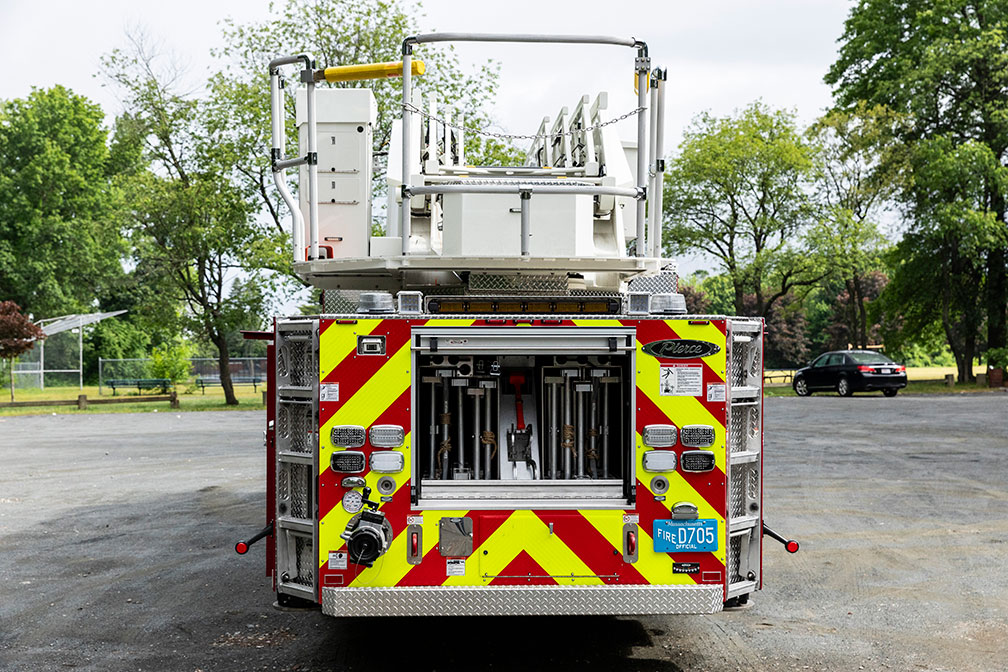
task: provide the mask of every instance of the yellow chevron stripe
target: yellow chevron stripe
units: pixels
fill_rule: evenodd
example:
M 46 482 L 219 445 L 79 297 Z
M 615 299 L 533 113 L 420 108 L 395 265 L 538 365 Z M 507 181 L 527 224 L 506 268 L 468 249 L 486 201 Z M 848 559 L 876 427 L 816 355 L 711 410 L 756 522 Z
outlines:
M 348 356 L 356 353 L 358 335 L 368 335 L 384 321 L 380 319 L 363 319 L 352 325 L 333 324 L 320 335 L 319 342 L 319 354 L 320 380 L 324 379 L 330 372 Z
M 357 587 L 376 586 L 395 586 L 414 567 L 407 562 L 406 545 L 408 541 L 408 534 L 402 533 L 395 537 L 389 549 L 372 568 L 365 568 L 348 585 Z M 460 517 L 468 514 L 467 510 L 440 510 L 425 513 L 422 528 L 422 551 L 424 556 L 438 545 L 439 535 L 439 522 L 442 517 Z M 473 556 L 467 560 L 467 573 L 471 562 L 475 566 L 475 551 Z
M 339 536 L 344 530 L 353 514 L 348 513 L 341 504 L 336 504 L 319 522 L 319 567 L 327 561 L 329 551 L 338 549 L 344 542 Z M 396 474 L 388 474 L 395 478 L 397 487 L 392 496 L 398 495 L 400 489 L 406 486 L 409 476 L 409 451 L 411 434 L 407 434 L 404 440 L 404 445 L 402 449 L 406 455 L 405 460 L 406 466 L 403 472 Z M 372 499 L 377 501 L 377 482 L 381 477 L 387 475 L 369 471 L 364 478 L 367 484 L 372 490 Z M 329 467 L 329 459 L 333 449 L 329 448 L 324 463 L 320 462 L 320 467 L 323 471 Z M 405 564 L 405 552 L 401 556 Z
M 726 529 L 724 517 L 685 480 L 681 473 L 677 471 L 663 474 L 669 479 L 669 490 L 665 494 L 666 502 L 688 501 L 696 505 L 698 510 L 698 517 L 704 519 L 716 519 L 718 523 L 718 538 L 722 539 Z M 636 458 L 638 479 L 644 486 L 645 492 L 638 491 L 638 497 L 653 497 L 654 493 L 650 489 L 650 481 L 654 474 L 643 470 L 643 452 L 648 448 L 638 449 Z M 715 556 L 724 564 L 726 552 L 725 544 L 721 542 Z M 640 434 L 637 434 L 638 445 L 642 447 Z
M 423 326 L 428 327 L 435 326 L 472 326 L 477 320 L 473 319 L 440 318 L 435 318 L 427 321 Z
M 321 474 L 329 467 L 330 459 L 333 448 L 329 440 L 332 427 L 338 425 L 351 424 L 369 427 L 410 385 L 410 344 L 406 343 L 349 399 L 340 408 L 320 429 L 320 454 L 319 469 Z M 403 448 L 406 455 L 406 465 L 411 464 L 408 446 Z
M 650 540 L 649 531 L 639 525 L 640 535 L 638 542 L 638 561 L 632 565 L 650 584 L 684 583 L 681 577 L 690 575 L 673 575 L 668 558 L 665 554 L 657 554 L 652 551 L 653 545 L 645 543 L 644 535 Z M 582 516 L 617 549 L 622 548 L 623 520 L 623 511 L 581 510 Z
M 532 511 L 515 511 L 467 560 L 465 577 L 447 577 L 442 585 L 475 585 L 489 583 L 492 579 L 483 579 L 483 575 L 499 575 L 523 550 L 549 574 L 554 575 L 572 574 L 590 578 L 556 579 L 564 585 L 601 585 L 603 581 L 592 576 L 592 570 L 561 541 L 557 535 L 551 535 L 547 526 Z

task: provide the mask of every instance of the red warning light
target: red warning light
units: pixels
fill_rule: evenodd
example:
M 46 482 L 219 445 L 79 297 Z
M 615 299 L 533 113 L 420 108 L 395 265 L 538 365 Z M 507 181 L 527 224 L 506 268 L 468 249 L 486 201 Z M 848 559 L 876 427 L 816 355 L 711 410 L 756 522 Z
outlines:
M 236 553 L 241 554 L 245 554 L 248 549 L 248 545 L 244 542 L 238 542 L 235 546 Z
M 796 553 L 799 549 L 799 542 L 791 540 L 786 543 L 786 550 L 790 553 Z

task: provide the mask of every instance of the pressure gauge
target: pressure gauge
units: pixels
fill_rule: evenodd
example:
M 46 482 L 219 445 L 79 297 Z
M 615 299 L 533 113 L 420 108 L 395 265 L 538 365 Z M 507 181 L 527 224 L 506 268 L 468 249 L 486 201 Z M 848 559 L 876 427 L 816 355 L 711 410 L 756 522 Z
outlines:
M 342 499 L 343 508 L 349 513 L 353 514 L 359 512 L 363 505 L 363 499 L 361 493 L 355 490 L 351 490 L 346 492 Z

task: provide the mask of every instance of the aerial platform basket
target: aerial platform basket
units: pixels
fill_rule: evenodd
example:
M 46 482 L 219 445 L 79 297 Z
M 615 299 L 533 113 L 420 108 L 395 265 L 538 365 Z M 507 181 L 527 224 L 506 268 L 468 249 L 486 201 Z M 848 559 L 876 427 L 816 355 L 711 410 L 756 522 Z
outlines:
M 312 285 L 326 289 L 397 291 L 401 289 L 466 287 L 469 273 L 511 277 L 550 275 L 569 280 L 571 289 L 620 293 L 632 277 L 658 273 L 666 264 L 661 258 L 661 227 L 664 70 L 652 70 L 646 44 L 636 39 L 598 36 L 436 33 L 411 36 L 403 43 L 401 62 L 316 69 L 310 55 L 280 57 L 270 63 L 273 137 L 272 159 L 275 183 L 291 212 L 294 271 Z M 431 96 L 420 97 L 412 79 L 425 73 L 425 64 L 412 58 L 416 44 L 453 41 L 615 45 L 635 49 L 636 105 L 620 117 L 609 115 L 609 95 L 582 96 L 572 108 L 562 107 L 555 118 L 545 117 L 534 135 L 491 134 L 505 140 L 530 142 L 523 166 L 477 166 L 465 161 L 465 135 L 476 132 L 466 126 L 464 116 Z M 378 113 L 370 89 L 321 89 L 317 83 L 391 77 L 402 78 L 402 119 L 394 122 L 389 153 L 386 236 L 371 236 L 372 133 Z M 302 66 L 296 99 L 299 157 L 285 158 L 284 113 L 280 67 L 299 62 Z M 615 122 L 637 116 L 637 146 L 625 149 L 615 132 Z M 285 170 L 299 168 L 299 204 L 287 188 Z M 627 254 L 628 241 L 633 241 L 633 257 Z

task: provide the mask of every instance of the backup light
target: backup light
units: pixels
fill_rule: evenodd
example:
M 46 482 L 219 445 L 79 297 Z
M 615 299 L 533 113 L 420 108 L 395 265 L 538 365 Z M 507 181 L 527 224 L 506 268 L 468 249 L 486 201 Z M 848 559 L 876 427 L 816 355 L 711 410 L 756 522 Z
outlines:
M 643 444 L 649 447 L 665 448 L 675 446 L 677 438 L 677 429 L 675 425 L 667 424 L 653 424 L 644 426 L 642 437 Z
M 369 440 L 372 447 L 377 448 L 396 448 L 402 446 L 404 442 L 404 427 L 397 425 L 384 424 L 386 425 L 374 425 L 369 430 Z
M 715 438 L 714 427 L 707 425 L 686 425 L 681 428 L 680 433 L 680 443 L 686 447 L 697 448 L 708 447 L 714 444 Z
M 423 296 L 422 292 L 416 291 L 401 291 L 397 293 L 398 310 L 400 314 L 419 314 L 423 312 Z
M 330 436 L 332 445 L 336 447 L 353 448 L 358 448 L 363 446 L 365 441 L 365 431 L 364 427 L 356 425 L 339 425 L 332 428 Z
M 643 457 L 643 469 L 650 472 L 659 472 L 674 471 L 676 467 L 676 455 L 675 451 L 657 450 L 644 452 Z
M 363 452 L 351 450 L 333 452 L 331 456 L 330 465 L 333 472 L 344 473 L 359 473 L 365 470 L 365 457 Z
M 626 300 L 626 313 L 630 315 L 645 315 L 649 313 L 650 303 L 650 293 L 644 292 L 628 292 Z
M 715 466 L 715 457 L 713 451 L 693 450 L 683 452 L 680 459 L 680 470 L 686 472 L 691 472 L 695 473 L 712 471 Z
M 371 471 L 379 473 L 395 473 L 404 470 L 404 457 L 403 453 L 395 451 L 389 451 L 387 452 L 375 452 L 370 455 L 369 464 Z

